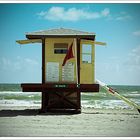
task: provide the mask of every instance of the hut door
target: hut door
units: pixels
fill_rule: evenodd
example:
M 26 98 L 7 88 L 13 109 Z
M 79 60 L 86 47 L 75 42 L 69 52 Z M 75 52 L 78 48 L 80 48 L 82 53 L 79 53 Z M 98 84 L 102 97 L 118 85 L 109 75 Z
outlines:
M 93 84 L 94 82 L 94 46 L 93 41 L 85 40 L 81 40 L 80 45 L 80 84 Z

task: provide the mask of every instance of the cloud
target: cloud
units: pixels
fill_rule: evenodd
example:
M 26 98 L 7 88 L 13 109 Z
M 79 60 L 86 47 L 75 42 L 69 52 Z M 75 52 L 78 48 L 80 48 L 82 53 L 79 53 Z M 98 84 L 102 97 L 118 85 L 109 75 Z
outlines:
M 132 18 L 133 17 L 126 12 L 120 12 L 120 13 L 112 15 L 111 16 L 110 14 L 108 19 L 110 20 L 123 21 L 131 20 Z
M 3 83 L 16 83 L 29 82 L 33 83 L 31 82 L 40 82 L 41 80 L 41 65 L 37 60 L 30 58 L 24 58 L 19 56 L 15 58 L 14 58 L 2 57 L 0 59 L 0 82 Z
M 100 13 L 104 16 L 108 16 L 110 14 L 110 10 L 107 8 L 106 8 Z
M 133 35 L 138 36 L 140 36 L 140 30 L 136 30 L 138 31 L 133 32 Z
M 126 20 L 129 20 L 133 18 L 128 14 L 126 13 L 128 12 L 120 12 L 116 17 L 115 19 L 118 20 L 122 20 L 120 21 L 124 20 L 122 21 Z
M 73 21 L 84 20 L 97 19 L 99 18 L 106 17 L 110 14 L 110 10 L 107 8 L 106 8 L 99 12 L 90 12 L 83 9 L 79 9 L 75 8 L 64 9 L 63 7 L 51 7 L 50 9 L 46 11 L 42 11 L 39 13 L 37 13 L 38 16 L 46 20 L 57 21 Z
M 1 70 L 9 70 L 9 69 L 13 71 L 21 70 L 26 68 L 27 70 L 27 66 L 33 67 L 39 64 L 36 60 L 33 60 L 29 58 L 22 58 L 18 56 L 18 58 L 17 56 L 14 60 L 8 59 L 10 58 L 3 57 L 1 58 L 0 63 Z
M 140 77 L 139 79 L 140 75 L 140 44 L 139 46 L 131 50 L 131 52 L 127 55 L 126 59 L 123 64 L 123 68 L 122 71 L 123 69 L 123 74 L 126 75 L 125 81 L 129 83 L 129 84 L 140 85 Z
M 38 62 L 35 60 L 33 60 L 29 58 L 25 58 L 24 60 L 27 64 L 32 65 L 38 65 Z
M 131 16 L 127 15 L 123 16 L 120 16 L 116 17 L 116 20 L 127 20 L 131 19 Z
M 137 47 L 131 50 L 127 56 L 122 56 L 122 57 L 118 55 L 117 57 L 117 55 L 113 57 L 108 57 L 104 60 L 100 61 L 101 62 L 96 63 L 96 76 L 97 74 L 96 78 L 107 83 L 111 85 L 115 84 L 122 85 L 120 84 L 129 85 L 140 85 L 140 56 L 140 46 Z
M 140 44 L 139 46 L 131 50 L 131 51 L 128 55 L 128 57 L 126 61 L 125 62 L 126 65 L 138 67 L 136 68 L 140 69 Z

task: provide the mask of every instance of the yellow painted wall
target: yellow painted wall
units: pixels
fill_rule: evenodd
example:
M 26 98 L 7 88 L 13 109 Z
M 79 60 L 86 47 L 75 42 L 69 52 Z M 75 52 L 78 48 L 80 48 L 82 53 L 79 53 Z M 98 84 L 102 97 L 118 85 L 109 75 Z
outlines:
M 62 83 L 62 65 L 64 58 L 66 54 L 54 54 L 54 43 L 68 43 L 68 47 L 70 46 L 73 41 L 73 38 L 46 38 L 45 41 L 45 64 L 48 62 L 59 62 L 59 82 Z M 71 58 L 73 59 L 69 59 L 68 62 L 73 62 L 74 64 L 74 83 L 76 83 L 76 65 L 75 65 L 76 63 L 75 58 Z M 76 46 L 73 46 L 73 51 L 75 57 L 75 51 L 74 47 Z M 46 68 L 45 70 L 45 78 L 46 76 Z
M 80 84 L 91 84 L 95 83 L 95 47 L 93 41 L 83 40 L 81 40 L 80 45 Z M 70 46 L 74 39 L 72 38 L 46 38 L 45 41 L 45 65 L 48 62 L 59 62 L 59 82 L 62 83 L 63 83 L 62 78 L 62 65 L 64 58 L 66 54 L 54 54 L 54 43 L 68 43 L 68 47 Z M 92 46 L 92 62 L 91 64 L 83 63 L 82 60 L 82 44 L 91 44 Z M 73 59 L 70 59 L 66 62 L 73 62 L 74 64 L 74 82 L 67 82 L 70 83 L 77 83 L 76 70 L 76 62 L 75 58 L 71 58 Z M 73 45 L 73 50 L 74 56 L 76 56 L 75 53 L 75 45 Z M 46 68 L 45 70 L 45 79 L 46 77 Z
M 95 46 L 93 42 L 94 41 L 85 40 L 81 40 L 80 45 L 80 55 L 81 53 L 80 58 L 80 84 L 91 84 L 95 83 Z M 82 44 L 91 44 L 92 46 L 92 56 L 91 63 L 83 63 L 82 60 Z

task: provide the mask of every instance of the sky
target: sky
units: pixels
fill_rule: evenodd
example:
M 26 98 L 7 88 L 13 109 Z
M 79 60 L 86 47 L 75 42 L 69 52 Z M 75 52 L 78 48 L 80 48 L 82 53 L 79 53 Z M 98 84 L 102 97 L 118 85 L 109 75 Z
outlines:
M 96 33 L 96 41 L 106 42 L 107 43 L 106 47 L 96 45 L 95 71 L 96 78 L 108 84 L 115 85 L 140 85 L 140 4 L 124 3 L 126 4 L 96 3 L 64 3 L 66 4 L 60 3 L 29 4 L 10 4 L 0 4 L 0 83 L 16 83 L 37 82 L 41 82 L 41 44 L 18 45 L 15 41 L 25 39 L 25 33 L 28 32 L 58 28 L 62 27 Z

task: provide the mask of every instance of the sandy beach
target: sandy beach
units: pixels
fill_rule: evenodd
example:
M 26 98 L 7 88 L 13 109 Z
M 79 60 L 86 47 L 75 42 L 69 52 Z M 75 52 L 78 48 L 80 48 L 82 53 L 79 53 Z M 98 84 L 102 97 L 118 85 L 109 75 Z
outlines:
M 107 137 L 139 137 L 140 135 L 140 117 L 139 113 L 135 110 L 131 110 L 125 109 L 121 110 L 113 109 L 100 109 L 86 108 L 82 108 L 82 113 L 80 114 L 60 114 L 52 113 L 38 114 L 39 108 L 35 107 L 15 107 L 17 106 L 7 107 L 1 106 L 0 109 L 0 136 L 3 137 L 15 137 L 20 136 L 24 137 L 29 136 L 35 137 L 34 136 L 44 137 L 61 136 L 69 137 L 72 136 L 76 137 L 79 136 L 86 137 L 90 136 L 93 137 Z

